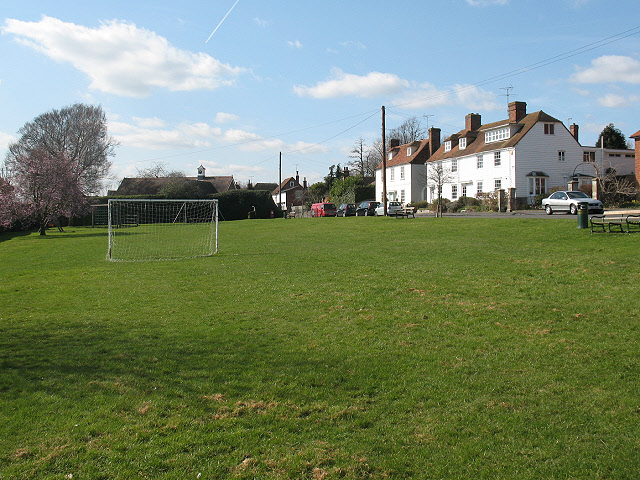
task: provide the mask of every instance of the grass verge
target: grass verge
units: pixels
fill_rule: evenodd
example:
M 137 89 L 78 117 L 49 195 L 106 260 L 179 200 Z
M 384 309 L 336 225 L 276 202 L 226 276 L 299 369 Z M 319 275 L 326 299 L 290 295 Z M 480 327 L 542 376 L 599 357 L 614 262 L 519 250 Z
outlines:
M 220 254 L 181 262 L 106 263 L 106 231 L 78 228 L 64 235 L 0 235 L 0 478 L 502 478 L 636 478 L 640 437 L 638 294 L 640 235 L 592 235 L 568 219 L 419 218 L 414 220 L 361 217 L 227 222 L 220 225 Z

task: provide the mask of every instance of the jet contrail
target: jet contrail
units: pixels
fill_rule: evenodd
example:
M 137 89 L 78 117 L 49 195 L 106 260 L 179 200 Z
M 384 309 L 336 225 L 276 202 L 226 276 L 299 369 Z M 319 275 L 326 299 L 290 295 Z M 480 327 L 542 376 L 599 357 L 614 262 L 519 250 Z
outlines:
M 217 30 L 225 20 L 227 17 L 235 7 L 239 1 L 240 0 L 236 0 L 234 4 L 233 5 L 220 22 L 216 27 L 208 38 L 205 43 L 209 43 L 208 42 L 215 33 Z

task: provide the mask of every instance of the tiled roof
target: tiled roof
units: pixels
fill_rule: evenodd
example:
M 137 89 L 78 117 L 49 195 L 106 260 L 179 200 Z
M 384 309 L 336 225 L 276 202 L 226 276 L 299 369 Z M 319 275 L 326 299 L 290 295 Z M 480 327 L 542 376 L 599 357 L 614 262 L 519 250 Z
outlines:
M 282 181 L 279 188 L 276 185 L 276 188 L 272 191 L 272 195 L 276 195 L 279 193 L 279 189 L 281 192 L 285 192 L 289 190 L 299 188 L 303 188 L 299 183 L 294 177 L 290 177 Z M 291 181 L 295 182 L 293 187 L 289 186 L 289 185 Z
M 640 139 L 640 130 L 634 134 L 629 137 L 631 138 L 635 138 Z
M 386 163 L 387 168 L 389 167 L 408 164 L 424 164 L 427 160 L 429 156 L 429 139 L 422 139 L 406 144 L 391 148 L 387 152 L 387 154 L 392 153 L 393 155 L 391 159 L 387 158 Z M 407 148 L 411 148 L 411 154 L 407 156 Z M 376 170 L 382 169 L 382 162 L 376 168 Z
M 159 194 L 163 186 L 171 181 L 175 181 L 175 177 L 153 177 L 151 178 L 124 178 L 121 183 L 116 192 L 117 195 L 150 195 Z M 197 177 L 185 177 L 185 181 L 196 182 L 200 187 L 201 192 L 206 194 L 221 193 L 235 188 L 235 183 L 232 176 L 220 176 L 216 177 L 207 177 L 203 180 L 198 180 Z
M 220 176 L 210 177 L 206 176 L 203 180 L 199 180 L 200 181 L 208 182 L 212 184 L 216 190 L 217 193 L 220 193 L 235 189 L 235 182 L 233 176 Z M 189 180 L 198 180 L 198 178 L 199 177 L 185 177 Z
M 463 130 L 447 138 L 436 152 L 429 158 L 429 162 L 452 158 L 456 158 L 499 149 L 512 147 L 516 145 L 531 129 L 537 122 L 561 123 L 559 120 L 541 111 L 537 111 L 526 115 L 521 121 L 516 124 L 519 128 L 510 138 L 501 142 L 492 142 L 486 145 L 483 131 L 499 127 L 510 125 L 509 119 L 482 125 L 476 131 Z M 445 143 L 453 138 L 462 138 L 467 137 L 467 144 L 465 149 L 460 150 L 458 144 L 452 146 L 451 150 L 447 152 L 444 151 Z

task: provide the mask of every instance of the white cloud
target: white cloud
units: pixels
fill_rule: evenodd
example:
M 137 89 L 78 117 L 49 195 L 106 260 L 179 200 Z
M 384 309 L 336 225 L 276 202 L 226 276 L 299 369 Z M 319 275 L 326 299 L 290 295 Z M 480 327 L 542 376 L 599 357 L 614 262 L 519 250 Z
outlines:
M 250 151 L 257 152 L 270 150 L 279 151 L 294 151 L 305 154 L 314 153 L 324 153 L 329 150 L 324 146 L 301 142 L 290 144 L 275 138 L 264 138 L 255 133 L 237 129 L 229 129 L 225 130 L 205 123 L 184 123 L 172 128 L 161 128 L 165 125 L 159 121 L 154 128 L 153 122 L 146 122 L 142 119 L 134 119 L 135 123 L 130 123 L 115 121 L 109 121 L 109 131 L 120 143 L 124 147 L 133 147 L 153 150 L 170 149 L 216 149 L 234 146 L 243 151 Z
M 604 107 L 613 108 L 622 108 L 632 106 L 632 104 L 637 103 L 640 99 L 640 97 L 636 95 L 632 95 L 626 96 L 618 94 L 609 93 L 602 97 L 598 98 L 598 104 Z
M 300 96 L 306 96 L 314 98 L 336 98 L 348 96 L 355 96 L 369 98 L 396 93 L 410 86 L 408 81 L 404 80 L 393 74 L 377 72 L 372 72 L 364 76 L 344 73 L 338 68 L 333 70 L 333 78 L 310 87 L 306 86 L 294 86 L 294 92 Z
M 160 119 L 156 117 L 152 118 L 147 118 L 133 117 L 133 119 L 140 127 L 147 128 L 159 128 L 164 127 L 165 123 L 164 120 Z
M 226 123 L 235 121 L 239 119 L 237 115 L 229 113 L 222 112 L 218 112 L 215 119 L 216 123 Z
M 288 44 L 290 47 L 299 49 L 303 48 L 303 47 L 302 43 L 298 40 L 294 40 L 296 41 L 288 41 Z
M 210 90 L 232 84 L 234 78 L 246 70 L 225 64 L 204 53 L 193 53 L 175 48 L 163 37 L 130 23 L 115 21 L 105 22 L 98 28 L 90 28 L 62 21 L 51 17 L 44 16 L 39 22 L 26 22 L 13 19 L 6 19 L 2 32 L 15 35 L 20 43 L 44 54 L 55 61 L 69 63 L 91 78 L 90 88 L 121 96 L 142 97 L 150 95 L 154 89 L 166 89 L 173 91 Z
M 340 45 L 345 48 L 354 48 L 360 50 L 366 49 L 367 47 L 362 43 L 358 41 L 344 41 L 346 42 L 341 42 Z
M 570 80 L 577 83 L 621 83 L 640 84 L 640 62 L 632 57 L 613 55 L 606 55 L 593 60 L 590 67 L 581 69 L 570 77 Z
M 255 17 L 254 19 L 254 23 L 256 23 L 259 27 L 264 28 L 266 28 L 269 24 L 270 23 L 266 20 Z
M 497 102 L 495 93 L 485 91 L 473 85 L 455 85 L 450 89 L 439 89 L 435 86 L 429 83 L 423 83 L 399 96 L 393 103 L 397 107 L 421 110 L 443 106 L 463 106 L 470 110 L 485 111 L 498 109 L 502 106 Z
M 17 138 L 10 134 L 2 132 L 0 132 L 0 151 L 7 149 L 9 145 L 17 140 Z
M 467 2 L 470 6 L 475 6 L 484 7 L 494 5 L 504 5 L 508 4 L 510 0 L 466 0 Z
M 455 95 L 456 103 L 460 105 L 468 107 L 470 109 L 480 111 L 497 110 L 503 107 L 499 104 L 494 93 L 485 91 L 473 85 L 455 85 L 453 89 Z

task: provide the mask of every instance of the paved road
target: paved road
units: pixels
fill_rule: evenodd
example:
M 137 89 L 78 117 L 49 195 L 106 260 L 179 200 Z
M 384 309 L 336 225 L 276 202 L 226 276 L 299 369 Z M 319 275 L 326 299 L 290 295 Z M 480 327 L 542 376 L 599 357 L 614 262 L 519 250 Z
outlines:
M 447 213 L 443 214 L 444 217 L 473 217 L 496 218 L 526 218 L 561 219 L 566 219 L 570 218 L 577 219 L 577 216 L 562 213 L 558 214 L 548 215 L 542 210 L 516 210 L 518 211 L 500 213 L 498 212 L 469 212 Z M 640 214 L 640 210 L 632 210 L 612 209 L 610 210 L 605 210 L 605 214 L 620 214 L 624 215 L 629 214 Z M 416 217 L 423 217 L 434 216 L 434 212 L 421 211 L 416 212 Z

